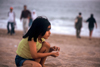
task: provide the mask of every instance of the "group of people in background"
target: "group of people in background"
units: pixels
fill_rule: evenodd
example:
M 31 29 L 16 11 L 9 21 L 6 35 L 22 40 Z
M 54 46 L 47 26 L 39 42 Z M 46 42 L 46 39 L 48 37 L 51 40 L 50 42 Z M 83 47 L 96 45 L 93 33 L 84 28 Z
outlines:
M 88 22 L 89 34 L 89 39 L 91 40 L 94 27 L 94 25 L 95 25 L 97 29 L 97 24 L 93 14 L 89 15 L 91 16 L 84 22 Z M 75 22 L 76 35 L 77 38 L 81 38 L 80 35 L 81 30 L 82 26 L 82 22 L 83 20 L 81 15 L 82 15 L 81 11 L 79 14 L 80 15 L 76 17 Z
M 20 19 L 23 23 L 22 22 L 23 28 L 23 35 L 25 35 L 28 30 L 31 26 L 33 21 L 34 21 L 35 18 L 36 20 L 37 15 L 35 10 L 34 10 L 31 12 L 28 10 L 26 5 L 24 5 L 24 8 L 21 13 Z M 10 7 L 10 11 L 8 13 L 8 17 L 7 30 L 8 30 L 7 34 L 10 34 L 8 33 L 12 34 L 10 35 L 15 34 L 15 29 L 14 31 L 16 23 L 15 18 L 15 13 L 13 11 L 13 7 Z M 11 30 L 10 31 L 9 26 L 11 26 Z
M 31 26 L 33 21 L 34 21 L 35 18 L 36 20 L 37 15 L 35 10 L 34 10 L 31 12 L 28 10 L 26 5 L 24 5 L 24 8 L 21 13 L 20 20 L 22 20 L 23 24 L 22 23 L 23 27 L 23 35 L 25 35 L 28 30 Z M 15 18 L 15 13 L 13 11 L 13 7 L 10 7 L 10 11 L 8 13 L 8 17 L 7 30 L 8 30 L 7 34 L 11 33 L 9 34 L 12 34 L 10 35 L 15 34 L 15 29 L 14 31 L 16 23 Z M 81 30 L 82 26 L 82 20 L 83 20 L 81 15 L 82 15 L 81 11 L 79 14 L 80 15 L 76 17 L 75 21 L 76 35 L 77 38 L 81 38 L 80 35 Z M 92 13 L 89 19 L 88 17 L 88 19 L 84 22 L 89 22 L 88 26 L 89 30 L 89 39 L 91 39 L 93 30 L 94 29 L 94 25 L 95 23 L 97 29 L 97 24 L 95 19 Z M 11 25 L 11 30 L 9 29 L 9 25 Z

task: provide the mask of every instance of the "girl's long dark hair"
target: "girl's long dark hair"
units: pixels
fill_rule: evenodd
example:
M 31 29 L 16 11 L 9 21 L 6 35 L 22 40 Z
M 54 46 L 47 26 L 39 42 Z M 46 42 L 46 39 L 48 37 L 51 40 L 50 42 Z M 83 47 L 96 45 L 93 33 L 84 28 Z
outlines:
M 46 32 L 49 25 L 51 25 L 47 18 L 42 18 L 44 17 L 40 16 L 38 17 L 33 21 L 32 25 L 28 31 L 23 37 L 24 38 L 28 37 L 28 41 L 30 41 L 33 39 L 31 38 L 35 38 L 33 40 L 36 42 L 39 35 L 41 34 L 42 37 Z

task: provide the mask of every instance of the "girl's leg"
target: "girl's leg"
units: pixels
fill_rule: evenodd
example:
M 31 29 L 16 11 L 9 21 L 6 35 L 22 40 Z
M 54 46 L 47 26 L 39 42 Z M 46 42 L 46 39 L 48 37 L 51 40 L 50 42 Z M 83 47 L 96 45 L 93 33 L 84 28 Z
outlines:
M 29 60 L 27 60 L 23 62 L 23 66 L 20 67 L 42 67 L 41 64 L 40 64 L 37 62 Z
M 41 53 L 48 53 L 50 48 L 50 44 L 46 42 L 43 42 L 42 48 L 38 51 Z M 38 62 L 44 67 L 46 66 L 44 64 L 47 57 L 45 57 L 40 59 L 36 59 L 34 60 Z

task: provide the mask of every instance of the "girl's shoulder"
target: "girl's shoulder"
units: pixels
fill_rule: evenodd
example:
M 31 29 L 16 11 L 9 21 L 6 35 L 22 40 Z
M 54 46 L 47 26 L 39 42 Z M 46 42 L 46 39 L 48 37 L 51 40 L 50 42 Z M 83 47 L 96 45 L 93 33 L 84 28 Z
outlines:
M 28 39 L 28 38 L 24 38 L 20 41 L 23 42 L 23 43 L 29 40 Z
M 44 42 L 46 40 L 43 38 L 41 38 L 42 42 Z

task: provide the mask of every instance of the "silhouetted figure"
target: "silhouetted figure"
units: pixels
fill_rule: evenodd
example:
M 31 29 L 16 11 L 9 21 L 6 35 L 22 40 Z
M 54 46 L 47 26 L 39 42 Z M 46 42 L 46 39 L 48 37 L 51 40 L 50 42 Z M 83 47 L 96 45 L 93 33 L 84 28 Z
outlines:
M 76 33 L 76 37 L 79 38 L 81 38 L 80 35 L 81 30 L 82 26 L 82 18 L 81 13 L 78 14 L 80 15 L 76 17 L 75 22 Z
M 90 23 L 88 24 L 89 32 L 89 39 L 91 39 L 93 30 L 94 29 L 94 25 L 95 23 L 97 29 L 97 24 L 95 19 L 92 13 L 90 16 L 90 18 L 89 18 L 85 21 Z

